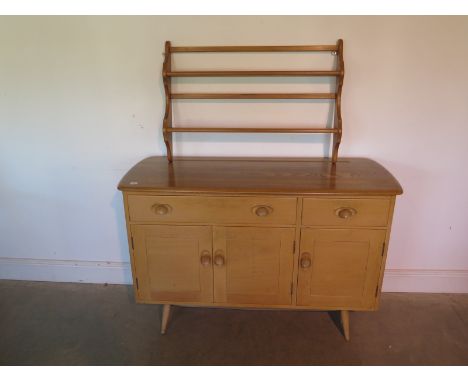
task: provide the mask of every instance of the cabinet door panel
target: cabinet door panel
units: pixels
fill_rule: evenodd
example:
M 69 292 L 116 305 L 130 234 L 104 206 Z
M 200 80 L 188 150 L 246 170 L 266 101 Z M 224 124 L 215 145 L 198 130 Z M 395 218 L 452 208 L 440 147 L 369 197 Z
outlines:
M 294 229 L 284 228 L 214 227 L 214 302 L 221 302 L 243 304 L 291 304 L 291 287 L 293 267 L 293 251 Z M 224 260 L 224 265 L 216 265 L 217 255 L 222 256 Z
M 297 304 L 310 306 L 316 308 L 372 308 L 375 301 L 375 293 L 379 278 L 385 234 L 385 230 L 357 229 L 322 229 L 302 228 L 301 235 L 297 298 Z
M 165 301 L 198 302 L 213 302 L 213 277 L 211 261 L 203 266 L 200 259 L 202 255 L 211 259 L 212 255 L 212 227 L 140 225 L 132 228 L 135 248 L 135 269 L 139 282 L 139 294 L 144 300 Z

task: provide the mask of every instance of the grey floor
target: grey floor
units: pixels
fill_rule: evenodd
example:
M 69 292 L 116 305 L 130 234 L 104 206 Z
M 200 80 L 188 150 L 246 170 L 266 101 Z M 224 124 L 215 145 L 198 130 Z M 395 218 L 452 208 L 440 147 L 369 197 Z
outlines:
M 337 316 L 326 312 L 314 312 L 234 310 L 174 307 L 167 335 L 159 335 L 160 316 L 161 308 L 156 305 L 138 305 L 134 303 L 131 286 L 84 284 L 5 281 L 0 281 L 0 365 L 329 365 L 468 365 L 468 295 L 442 294 L 389 293 L 383 295 L 379 312 L 352 312 L 351 317 L 351 342 L 345 342 L 337 326 Z

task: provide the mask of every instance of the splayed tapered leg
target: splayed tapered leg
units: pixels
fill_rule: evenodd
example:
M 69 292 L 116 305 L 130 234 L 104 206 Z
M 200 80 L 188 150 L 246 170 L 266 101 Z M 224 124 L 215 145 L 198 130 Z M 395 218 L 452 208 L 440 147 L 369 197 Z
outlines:
M 346 340 L 349 341 L 350 339 L 350 334 L 349 315 L 349 311 L 345 310 L 342 310 L 341 313 L 341 321 L 344 335 Z
M 161 329 L 161 334 L 165 334 L 170 315 L 171 305 L 167 304 L 166 304 L 164 305 L 163 306 L 162 318 Z

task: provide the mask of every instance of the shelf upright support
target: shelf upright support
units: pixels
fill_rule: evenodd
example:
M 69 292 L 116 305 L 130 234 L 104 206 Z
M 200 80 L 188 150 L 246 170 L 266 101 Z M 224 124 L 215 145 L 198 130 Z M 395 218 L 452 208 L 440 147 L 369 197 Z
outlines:
M 339 39 L 337 43 L 337 69 L 340 73 L 340 75 L 336 77 L 336 92 L 335 109 L 334 128 L 336 131 L 333 135 L 332 164 L 336 164 L 338 157 L 338 150 L 341 142 L 342 132 L 341 100 L 342 89 L 343 85 L 344 75 L 343 43 L 343 39 Z
M 163 123 L 163 136 L 167 151 L 167 157 L 170 164 L 173 160 L 172 145 L 172 132 L 168 129 L 172 129 L 172 106 L 171 83 L 171 77 L 167 74 L 171 72 L 171 45 L 170 41 L 165 41 L 165 55 L 162 72 L 165 95 L 165 113 Z

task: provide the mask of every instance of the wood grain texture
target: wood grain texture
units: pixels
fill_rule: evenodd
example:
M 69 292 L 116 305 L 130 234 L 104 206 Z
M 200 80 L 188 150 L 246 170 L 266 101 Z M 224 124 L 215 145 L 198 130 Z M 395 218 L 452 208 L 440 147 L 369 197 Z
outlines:
M 136 300 L 139 303 L 160 305 L 167 304 L 174 306 L 198 307 L 209 308 L 244 309 L 258 309 L 262 310 L 264 309 L 268 310 L 270 309 L 274 310 L 278 309 L 285 310 L 312 311 L 334 311 L 347 310 L 351 309 L 348 305 L 332 307 L 328 305 L 318 306 L 320 305 L 308 306 L 304 306 L 288 304 L 286 305 L 274 304 L 242 303 L 217 303 L 215 302 L 211 303 L 189 302 L 169 300 L 146 300 L 141 298 Z M 352 311 L 375 311 L 375 308 L 353 308 Z
M 163 120 L 163 138 L 166 146 L 167 154 L 167 158 L 169 162 L 172 162 L 172 134 L 168 133 L 168 129 L 172 128 L 172 111 L 171 88 L 171 78 L 166 74 L 171 71 L 172 63 L 170 51 L 171 49 L 171 45 L 170 41 L 165 41 L 165 56 L 162 71 L 163 80 L 165 96 L 165 112 Z
M 172 99 L 336 99 L 336 93 L 172 93 L 171 95 Z
M 336 89 L 337 95 L 335 103 L 334 128 L 338 131 L 333 134 L 332 155 L 332 160 L 335 164 L 338 158 L 338 152 L 342 137 L 342 126 L 341 103 L 341 98 L 344 79 L 344 69 L 343 46 L 343 39 L 338 40 L 337 63 L 337 70 L 341 71 L 341 76 L 336 77 Z
M 161 321 L 161 334 L 165 334 L 167 329 L 167 326 L 169 321 L 171 309 L 171 305 L 167 304 L 163 304 L 163 309 Z
M 303 128 L 283 127 L 272 128 L 234 127 L 179 127 L 175 128 L 168 128 L 164 130 L 168 132 L 179 133 L 185 132 L 198 133 L 282 133 L 286 134 L 307 133 L 320 133 L 320 134 L 337 132 L 337 130 L 330 128 Z
M 163 196 L 129 195 L 128 200 L 130 221 L 159 223 L 167 224 L 176 222 L 189 223 L 211 223 L 216 222 L 217 224 L 234 223 L 244 224 L 249 223 L 259 225 L 294 225 L 296 218 L 296 198 L 275 197 L 214 197 L 192 196 Z M 163 214 L 157 214 L 153 208 L 157 205 L 163 205 L 168 206 L 167 213 Z M 259 208 L 269 208 L 265 215 L 260 217 L 257 213 Z
M 345 310 L 341 310 L 340 314 L 343 331 L 346 341 L 349 341 L 350 339 L 350 322 L 349 311 Z
M 163 135 L 167 150 L 168 163 L 173 161 L 172 133 L 182 132 L 187 133 L 195 133 L 199 132 L 210 133 L 322 133 L 333 134 L 333 140 L 331 158 L 333 163 L 337 162 L 339 148 L 342 135 L 341 100 L 341 96 L 344 74 L 343 40 L 339 39 L 336 45 L 310 45 L 288 46 L 189 46 L 172 47 L 170 41 L 166 41 L 165 48 L 165 58 L 163 66 L 163 79 L 166 98 L 166 111 L 163 123 Z M 237 128 L 217 127 L 213 128 L 197 127 L 181 127 L 174 129 L 172 125 L 172 103 L 173 99 L 336 99 L 334 106 L 334 128 L 314 128 L 300 129 L 296 127 L 284 128 Z M 202 53 L 209 52 L 213 53 L 228 52 L 232 53 L 245 52 L 327 52 L 328 50 L 337 56 L 335 68 L 331 70 L 178 70 L 172 70 L 171 58 L 173 53 Z M 256 93 L 180 93 L 172 94 L 171 89 L 171 77 L 312 77 L 335 77 L 337 93 L 272 93 L 268 94 Z
M 122 179 L 118 187 L 121 190 L 132 192 L 142 191 L 175 193 L 173 194 L 195 193 L 271 194 L 302 195 L 395 195 L 403 193 L 399 182 L 382 166 L 373 160 L 362 158 L 342 158 L 334 165 L 327 159 L 273 158 L 179 158 L 175 157 L 173 163 L 167 163 L 166 157 L 149 157 L 135 165 Z
M 194 71 L 169 71 L 165 73 L 169 77 L 270 77 L 331 77 L 342 76 L 344 72 L 337 70 L 275 70 L 277 71 L 269 70 L 225 70 L 214 70 L 210 71 L 206 70 L 201 70 L 197 71 L 193 70 Z
M 295 228 L 228 227 L 214 227 L 214 253 L 219 252 L 225 259 L 225 263 L 221 266 L 214 266 L 214 303 L 243 303 L 280 305 L 291 303 L 291 291 L 293 268 L 293 259 L 294 255 L 293 248 Z
M 336 45 L 293 45 L 291 46 L 185 46 L 171 47 L 171 53 L 191 53 L 214 52 L 222 53 L 223 52 L 309 52 L 332 51 L 336 51 L 339 47 Z
M 147 299 L 162 300 L 171 300 L 193 302 L 203 302 L 208 303 L 213 301 L 212 267 L 202 265 L 201 256 L 212 255 L 212 227 L 206 227 L 158 225 L 135 225 L 131 228 L 134 241 L 137 274 L 139 281 L 140 296 Z
M 291 304 L 295 306 L 297 298 L 297 282 L 299 267 L 300 242 L 301 230 L 302 215 L 303 207 L 303 198 L 298 196 L 297 201 L 296 223 L 295 232 L 294 252 L 293 269 L 293 276 L 292 295 L 292 299 Z
M 366 308 L 370 309 L 374 306 L 376 295 L 376 288 L 379 279 L 382 260 L 382 248 L 385 238 L 385 231 L 381 230 L 359 229 L 340 229 L 302 228 L 300 248 L 301 252 L 297 292 L 297 305 L 316 306 L 327 307 L 332 309 L 342 306 L 346 306 L 350 309 Z
M 139 293 L 139 288 L 135 287 L 138 285 L 137 277 L 137 273 L 134 249 L 132 234 L 131 229 L 128 208 L 127 196 L 124 192 L 123 199 L 125 216 L 126 226 L 128 245 L 129 251 L 133 285 L 135 286 L 133 289 L 135 299 L 137 300 L 140 298 Z
M 387 257 L 388 249 L 390 241 L 391 230 L 393 221 L 394 208 L 396 200 L 396 196 L 390 197 L 390 208 L 389 212 L 388 223 L 386 231 L 385 245 L 383 249 L 383 257 L 380 270 L 380 275 L 378 284 L 378 288 L 374 308 L 377 309 L 379 308 L 380 300 L 381 293 L 384 275 L 385 268 Z
M 379 227 L 386 227 L 388 222 L 390 207 L 390 198 L 374 199 L 352 198 L 327 199 L 323 198 L 304 198 L 303 214 L 302 225 L 321 226 L 358 227 L 364 227 L 368 226 Z M 340 212 L 349 210 L 354 212 L 348 216 L 340 216 Z
M 168 40 L 165 45 L 165 58 L 162 71 L 166 104 L 163 122 L 163 136 L 167 149 L 168 164 L 164 157 L 149 157 L 137 164 L 124 176 L 119 185 L 124 194 L 126 220 L 136 298 L 138 302 L 164 304 L 161 331 L 165 333 L 172 305 L 320 310 L 340 310 L 345 339 L 349 340 L 349 310 L 376 310 L 378 306 L 395 199 L 403 191 L 400 185 L 386 169 L 374 161 L 363 158 L 337 158 L 342 136 L 341 98 L 344 76 L 343 41 L 338 40 L 337 45 L 172 47 Z M 173 127 L 171 102 L 176 99 L 334 99 L 334 124 L 331 128 L 319 127 Z M 173 132 L 230 133 L 332 133 L 333 138 L 331 159 L 281 158 L 172 158 L 172 136 Z M 172 53 L 236 52 L 295 52 L 333 51 L 336 55 L 336 68 L 332 70 L 172 70 Z M 250 77 L 254 76 L 330 76 L 336 78 L 336 93 L 172 93 L 171 77 Z

